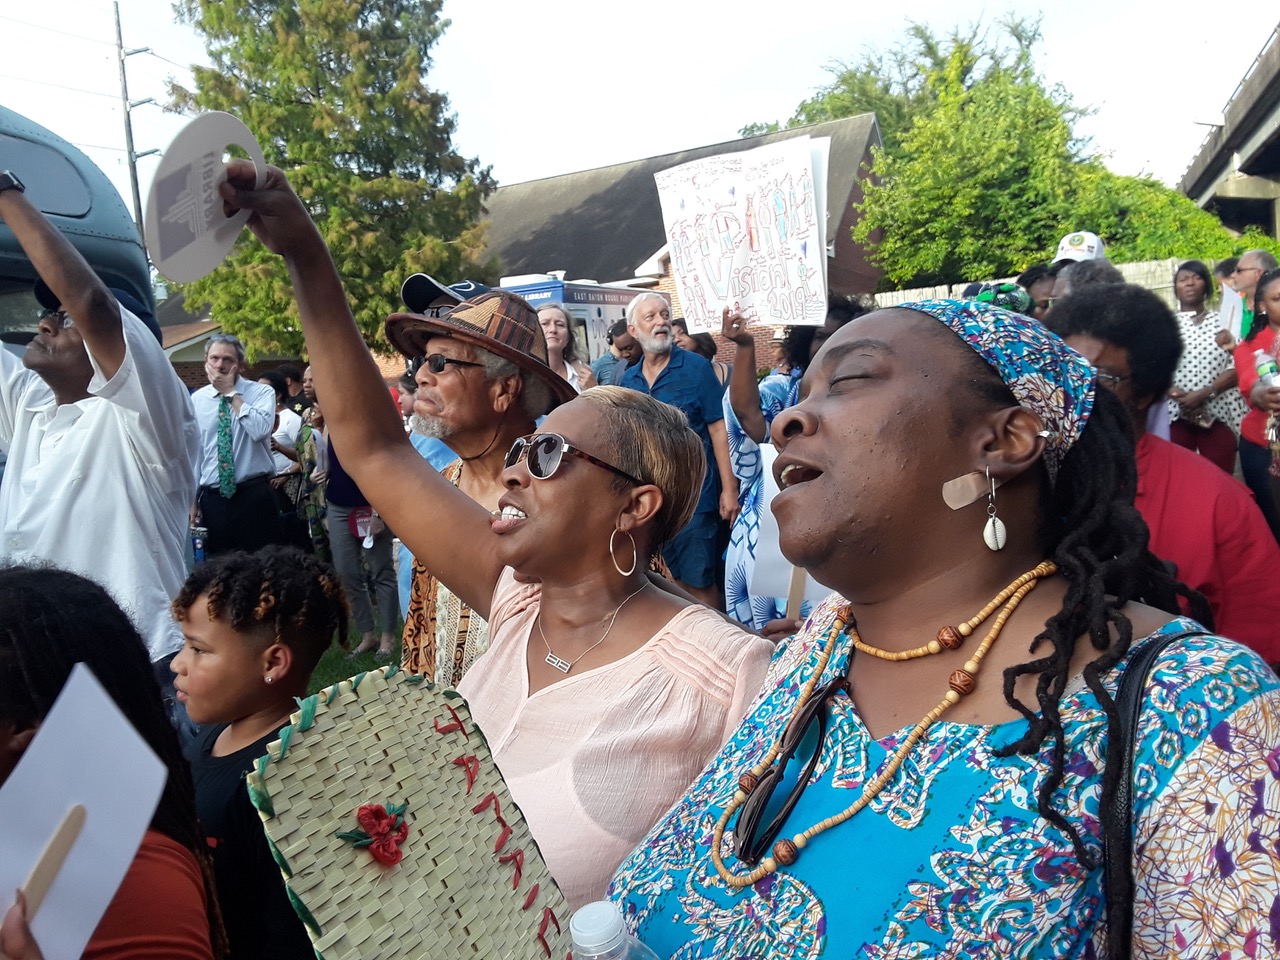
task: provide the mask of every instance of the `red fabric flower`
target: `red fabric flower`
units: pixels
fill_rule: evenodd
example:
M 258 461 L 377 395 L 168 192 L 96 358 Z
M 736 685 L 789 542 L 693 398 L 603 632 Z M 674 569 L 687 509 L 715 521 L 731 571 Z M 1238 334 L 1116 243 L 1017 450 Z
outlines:
M 399 842 L 394 836 L 381 836 L 374 840 L 368 849 L 372 857 L 380 863 L 387 865 L 395 865 L 403 858 L 403 852 L 399 847 Z M 402 825 L 403 832 L 407 834 L 407 825 Z
M 367 834 L 376 839 L 386 836 L 393 830 L 395 818 L 388 813 L 384 805 L 378 804 L 368 804 L 360 807 L 357 814 L 357 819 L 360 826 Z
M 357 819 L 360 829 L 337 833 L 338 837 L 352 844 L 358 849 L 367 849 L 370 855 L 378 862 L 385 865 L 396 865 L 404 856 L 399 846 L 407 838 L 409 827 L 404 815 L 408 803 L 396 804 L 368 804 L 360 806 L 357 811 Z

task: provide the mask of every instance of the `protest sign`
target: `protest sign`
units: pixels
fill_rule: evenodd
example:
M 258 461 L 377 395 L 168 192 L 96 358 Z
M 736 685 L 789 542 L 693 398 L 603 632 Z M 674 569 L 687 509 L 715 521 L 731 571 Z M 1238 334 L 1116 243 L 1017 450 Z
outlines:
M 749 150 L 699 159 L 659 173 L 655 177 L 681 306 L 691 332 L 719 330 L 724 307 L 765 323 L 821 325 L 826 317 L 826 180 L 830 139 L 799 137 Z

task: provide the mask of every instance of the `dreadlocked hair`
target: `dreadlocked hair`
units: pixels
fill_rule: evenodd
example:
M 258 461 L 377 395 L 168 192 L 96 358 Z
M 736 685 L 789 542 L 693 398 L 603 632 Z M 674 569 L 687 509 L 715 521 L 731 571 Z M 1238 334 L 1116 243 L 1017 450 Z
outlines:
M 1121 402 L 1106 389 L 1098 389 L 1087 425 L 1060 464 L 1055 483 L 1050 484 L 1047 471 L 1041 470 L 1040 545 L 1067 583 L 1062 609 L 1049 619 L 1030 647 L 1036 659 L 1007 668 L 1002 678 L 1005 701 L 1028 721 L 1028 730 L 1019 740 L 995 752 L 999 756 L 1035 754 L 1050 743 L 1050 770 L 1037 789 L 1038 814 L 1067 834 L 1080 861 L 1092 869 L 1099 864 L 1075 829 L 1051 803 L 1065 776 L 1065 738 L 1060 709 L 1078 639 L 1085 635 L 1100 655 L 1084 667 L 1083 678 L 1106 716 L 1108 738 L 1115 743 L 1122 735 L 1116 704 L 1103 685 L 1103 677 L 1127 654 L 1133 639 L 1132 625 L 1122 609 L 1133 600 L 1178 615 L 1182 599 L 1191 616 L 1212 630 L 1214 616 L 1206 598 L 1174 579 L 1168 567 L 1148 550 L 1150 532 L 1133 502 L 1137 484 L 1134 436 L 1129 418 Z M 1007 407 L 1018 402 L 984 361 L 975 353 L 972 357 L 986 372 L 967 381 L 979 397 Z M 1115 763 L 1103 765 L 1101 816 L 1104 823 L 1115 803 L 1121 771 Z M 1020 676 L 1037 676 L 1035 708 L 1020 701 L 1013 691 Z
M 147 649 L 135 627 L 102 587 L 76 574 L 40 565 L 0 567 L 0 721 L 22 731 L 43 722 L 77 662 L 86 664 L 126 718 L 168 769 L 164 789 L 149 826 L 190 851 L 202 870 L 212 949 L 216 958 L 227 955 L 227 942 L 216 898 L 216 885 L 205 839 L 198 823 L 192 778 L 176 733 L 168 719 Z
M 272 642 L 286 644 L 309 674 L 336 637 L 339 646 L 347 646 L 349 608 L 338 576 L 331 566 L 294 547 L 269 546 L 253 553 L 233 552 L 220 555 L 196 567 L 172 602 L 174 618 L 182 622 L 190 608 L 203 594 L 206 600 L 209 619 L 226 622 L 237 633 L 270 637 Z

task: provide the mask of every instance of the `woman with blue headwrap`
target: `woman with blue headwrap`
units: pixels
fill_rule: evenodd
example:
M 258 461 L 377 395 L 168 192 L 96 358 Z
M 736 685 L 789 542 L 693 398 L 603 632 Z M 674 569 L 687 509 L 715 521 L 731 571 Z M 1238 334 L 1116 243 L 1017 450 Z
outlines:
M 662 957 L 1114 957 L 1131 955 L 1117 940 L 1132 907 L 1132 956 L 1251 956 L 1277 949 L 1280 875 L 1280 681 L 1255 654 L 1177 615 L 1180 598 L 1207 619 L 1207 604 L 1176 582 L 1147 548 L 1147 531 L 1135 507 L 1133 441 L 1124 412 L 1086 361 L 1032 319 L 977 302 L 929 301 L 859 317 L 830 338 L 805 373 L 798 404 L 778 414 L 772 424 L 781 492 L 774 502 L 784 555 L 836 591 L 777 652 L 760 696 L 736 734 L 618 872 L 610 889 L 633 931 Z M 1147 676 L 1137 730 L 1123 731 L 1114 699 L 1120 677 L 1142 650 L 1174 634 Z M 1119 884 L 1104 888 L 1103 825 L 1132 810 L 1135 855 L 1112 858 Z M 1133 742 L 1131 779 L 1113 760 L 1119 744 Z M 1123 889 L 1131 876 L 1132 894 L 1107 901 L 1103 889 Z

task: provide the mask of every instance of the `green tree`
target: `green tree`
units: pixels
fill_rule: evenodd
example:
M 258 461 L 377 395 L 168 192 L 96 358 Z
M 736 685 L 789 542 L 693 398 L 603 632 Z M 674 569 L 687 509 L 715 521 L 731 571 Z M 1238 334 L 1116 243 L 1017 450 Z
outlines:
M 440 16 L 441 0 L 179 0 L 174 11 L 204 38 L 212 67 L 194 67 L 194 88 L 171 87 L 175 107 L 187 111 L 226 110 L 240 117 L 259 139 L 268 160 L 285 169 L 326 240 L 347 289 L 358 324 L 370 345 L 386 348 L 381 329 L 387 314 L 398 305 L 398 288 L 404 276 L 417 270 L 447 277 L 485 274 L 493 266 L 479 263 L 483 250 L 482 203 L 494 186 L 489 169 L 459 155 L 450 143 L 456 126 L 446 96 L 425 85 L 431 49 L 449 23 Z M 251 351 L 301 352 L 303 343 L 285 267 L 245 232 L 229 259 L 208 277 L 183 287 L 190 304 L 207 304 L 225 329 L 242 337 Z
M 876 245 L 873 255 L 892 283 L 926 284 L 1006 275 L 1041 257 L 1050 236 L 1055 243 L 1070 210 L 1069 195 L 1078 155 L 1069 120 L 1071 108 L 1060 93 L 1048 91 L 1035 79 L 1027 62 L 989 70 L 978 82 L 969 82 L 972 74 L 963 51 L 954 49 L 945 65 L 928 79 L 935 103 L 908 128 L 896 153 L 883 148 L 875 153 L 875 178 L 864 183 L 865 199 L 854 237 Z
M 1280 238 L 1273 237 L 1265 233 L 1261 227 L 1250 224 L 1240 236 L 1235 239 L 1235 243 L 1231 251 L 1231 256 L 1238 256 L 1249 250 L 1256 249 L 1265 249 L 1280 259 Z
M 1097 161 L 1090 161 L 1075 168 L 1070 222 L 1085 225 L 1105 240 L 1107 259 L 1120 263 L 1169 258 L 1221 259 L 1232 255 L 1239 243 L 1213 214 L 1201 209 L 1187 197 L 1150 178 L 1116 175 Z
M 1232 236 L 1213 215 L 1151 178 L 1115 175 L 1074 133 L 1074 122 L 1083 114 L 1060 87 L 1048 88 L 1035 73 L 1032 52 L 1039 35 L 1034 25 L 1006 25 L 1017 51 L 1007 56 L 975 56 L 975 48 L 953 38 L 940 49 L 946 58 L 933 66 L 923 54 L 918 60 L 927 72 L 914 116 L 896 144 L 877 151 L 854 237 L 868 245 L 888 284 L 907 287 L 1015 275 L 1034 263 L 1048 261 L 1065 229 L 1089 229 L 1104 239 L 1110 260 L 1123 262 L 1180 257 L 1222 258 L 1243 249 L 1244 239 Z
M 786 123 L 754 123 L 742 129 L 741 135 L 749 136 L 872 112 L 876 114 L 885 153 L 893 157 L 899 153 L 902 137 L 914 121 L 936 103 L 937 91 L 929 79 L 949 69 L 957 72 L 957 80 L 966 89 L 993 71 L 1017 71 L 1030 64 L 1033 44 L 1039 39 L 1039 20 L 1009 17 L 997 22 L 994 38 L 990 30 L 977 23 L 938 38 L 926 24 L 910 22 L 904 40 L 886 51 L 868 50 L 854 63 L 837 62 L 827 67 L 834 80 L 800 104 Z

